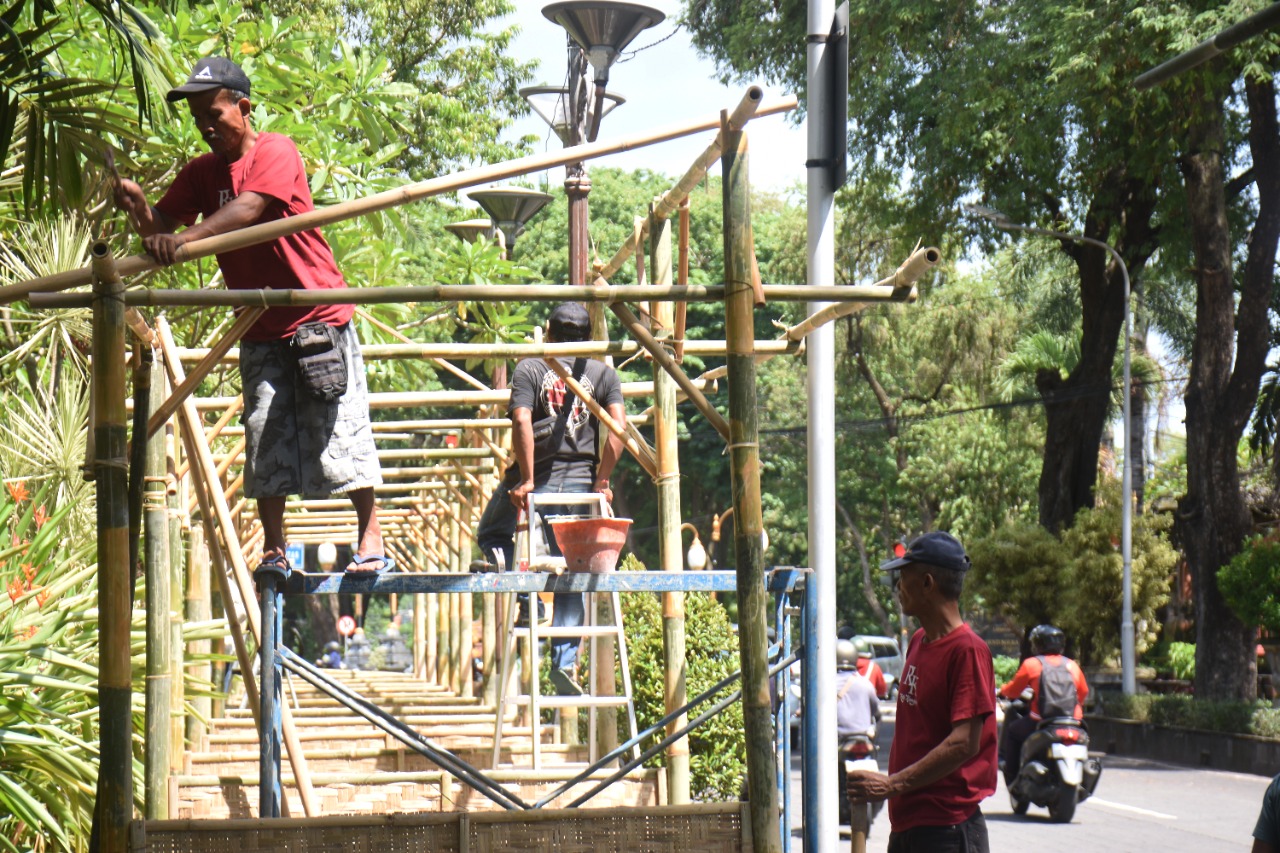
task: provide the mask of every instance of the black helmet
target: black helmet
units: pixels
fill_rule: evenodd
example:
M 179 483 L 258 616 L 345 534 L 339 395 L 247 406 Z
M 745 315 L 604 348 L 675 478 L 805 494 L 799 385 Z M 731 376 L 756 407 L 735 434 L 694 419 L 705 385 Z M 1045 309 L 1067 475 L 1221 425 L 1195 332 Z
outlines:
M 856 670 L 857 651 L 854 644 L 851 640 L 843 639 L 839 639 L 836 644 L 835 654 L 837 666 L 837 670 Z
M 325 652 L 332 652 L 341 650 L 340 644 L 336 641 L 331 641 L 326 644 L 325 648 Z
M 1053 625 L 1041 624 L 1032 629 L 1030 639 L 1033 650 L 1038 654 L 1062 654 L 1065 648 L 1065 636 L 1062 630 Z

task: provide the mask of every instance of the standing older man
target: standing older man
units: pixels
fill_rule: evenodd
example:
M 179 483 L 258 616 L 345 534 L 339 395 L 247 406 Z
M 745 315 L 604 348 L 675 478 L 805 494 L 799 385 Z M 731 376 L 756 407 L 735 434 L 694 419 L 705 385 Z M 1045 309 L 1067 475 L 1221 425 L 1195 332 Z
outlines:
M 848 791 L 851 802 L 888 801 L 891 830 L 888 853 L 988 853 L 987 828 L 978 804 L 995 791 L 997 770 L 994 672 L 989 648 L 960 617 L 959 599 L 970 562 L 960 542 L 945 532 L 933 532 L 915 539 L 901 556 L 881 565 L 890 574 L 904 613 L 915 617 L 922 626 L 911 639 L 899 688 L 896 723 L 887 775 L 863 770 L 850 775 Z
M 262 564 L 288 572 L 283 519 L 287 495 L 347 494 L 357 514 L 358 544 L 347 572 L 383 572 L 395 563 L 385 555 L 376 513 L 373 487 L 382 481 L 369 419 L 367 394 L 359 345 L 352 323 L 354 304 L 269 308 L 243 336 L 239 350 L 246 433 L 245 491 L 256 500 L 264 534 Z M 186 163 L 156 206 L 151 206 L 138 183 L 120 179 L 115 188 L 116 203 L 129 214 L 147 252 L 162 265 L 172 265 L 184 243 L 312 211 L 313 203 L 304 166 L 294 142 L 279 133 L 257 132 L 251 125 L 250 81 L 242 69 L 229 59 L 214 56 L 198 60 L 185 84 L 168 92 L 169 102 L 186 100 L 192 119 L 211 152 Z M 314 229 L 218 255 L 219 266 L 230 289 L 337 289 L 347 287 L 324 237 Z

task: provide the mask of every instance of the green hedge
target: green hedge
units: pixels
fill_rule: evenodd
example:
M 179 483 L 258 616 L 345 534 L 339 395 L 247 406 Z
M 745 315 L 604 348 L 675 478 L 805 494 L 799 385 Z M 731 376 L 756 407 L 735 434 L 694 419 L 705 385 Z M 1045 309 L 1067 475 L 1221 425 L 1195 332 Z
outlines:
M 1133 696 L 1107 696 L 1103 712 L 1105 716 L 1151 723 L 1158 725 L 1273 738 L 1280 738 L 1280 711 L 1265 702 L 1198 701 L 1192 697 L 1184 695 L 1160 695 L 1145 694 Z

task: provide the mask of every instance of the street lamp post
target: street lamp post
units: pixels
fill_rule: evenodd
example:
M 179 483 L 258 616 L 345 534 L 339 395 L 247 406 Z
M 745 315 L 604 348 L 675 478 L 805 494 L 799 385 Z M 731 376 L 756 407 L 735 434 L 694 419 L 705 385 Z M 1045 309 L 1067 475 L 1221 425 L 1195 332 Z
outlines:
M 1122 687 L 1125 695 L 1134 695 L 1136 691 L 1135 662 L 1135 633 L 1132 606 L 1132 464 L 1131 453 L 1131 330 L 1132 316 L 1129 275 L 1123 258 L 1110 244 L 1090 237 L 1014 223 L 1004 213 L 977 205 L 969 205 L 964 209 L 971 214 L 986 219 L 1001 229 L 1042 235 L 1086 244 L 1105 250 L 1117 264 L 1122 276 L 1124 307 L 1123 400 L 1122 530 L 1121 544 L 1122 558 L 1122 613 L 1120 629 L 1121 639 Z
M 690 523 L 681 523 L 681 531 L 688 529 L 694 537 L 686 554 L 686 564 L 691 571 L 701 571 L 708 566 L 708 554 L 701 542 L 697 528 Z
M 546 18 L 564 28 L 569 37 L 568 86 L 562 114 L 567 135 L 561 137 L 567 147 L 595 141 L 601 118 L 611 107 L 606 107 L 606 87 L 610 67 L 625 48 L 640 32 L 663 21 L 665 16 L 662 12 L 639 4 L 601 0 L 570 0 L 550 4 L 541 10 Z M 569 209 L 569 285 L 587 284 L 588 214 L 587 200 L 590 190 L 590 182 L 582 162 L 567 165 L 565 186 Z M 588 80 L 588 68 L 594 69 L 594 79 Z M 555 120 L 548 120 L 553 128 L 560 132 Z

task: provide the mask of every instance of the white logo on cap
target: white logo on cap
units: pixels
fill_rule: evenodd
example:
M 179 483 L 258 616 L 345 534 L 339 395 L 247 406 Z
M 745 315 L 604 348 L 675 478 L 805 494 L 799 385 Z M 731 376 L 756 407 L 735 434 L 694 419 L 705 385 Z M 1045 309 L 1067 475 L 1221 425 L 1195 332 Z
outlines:
M 204 67 L 199 72 L 194 75 L 194 79 L 205 79 L 212 80 L 213 76 L 209 67 Z

